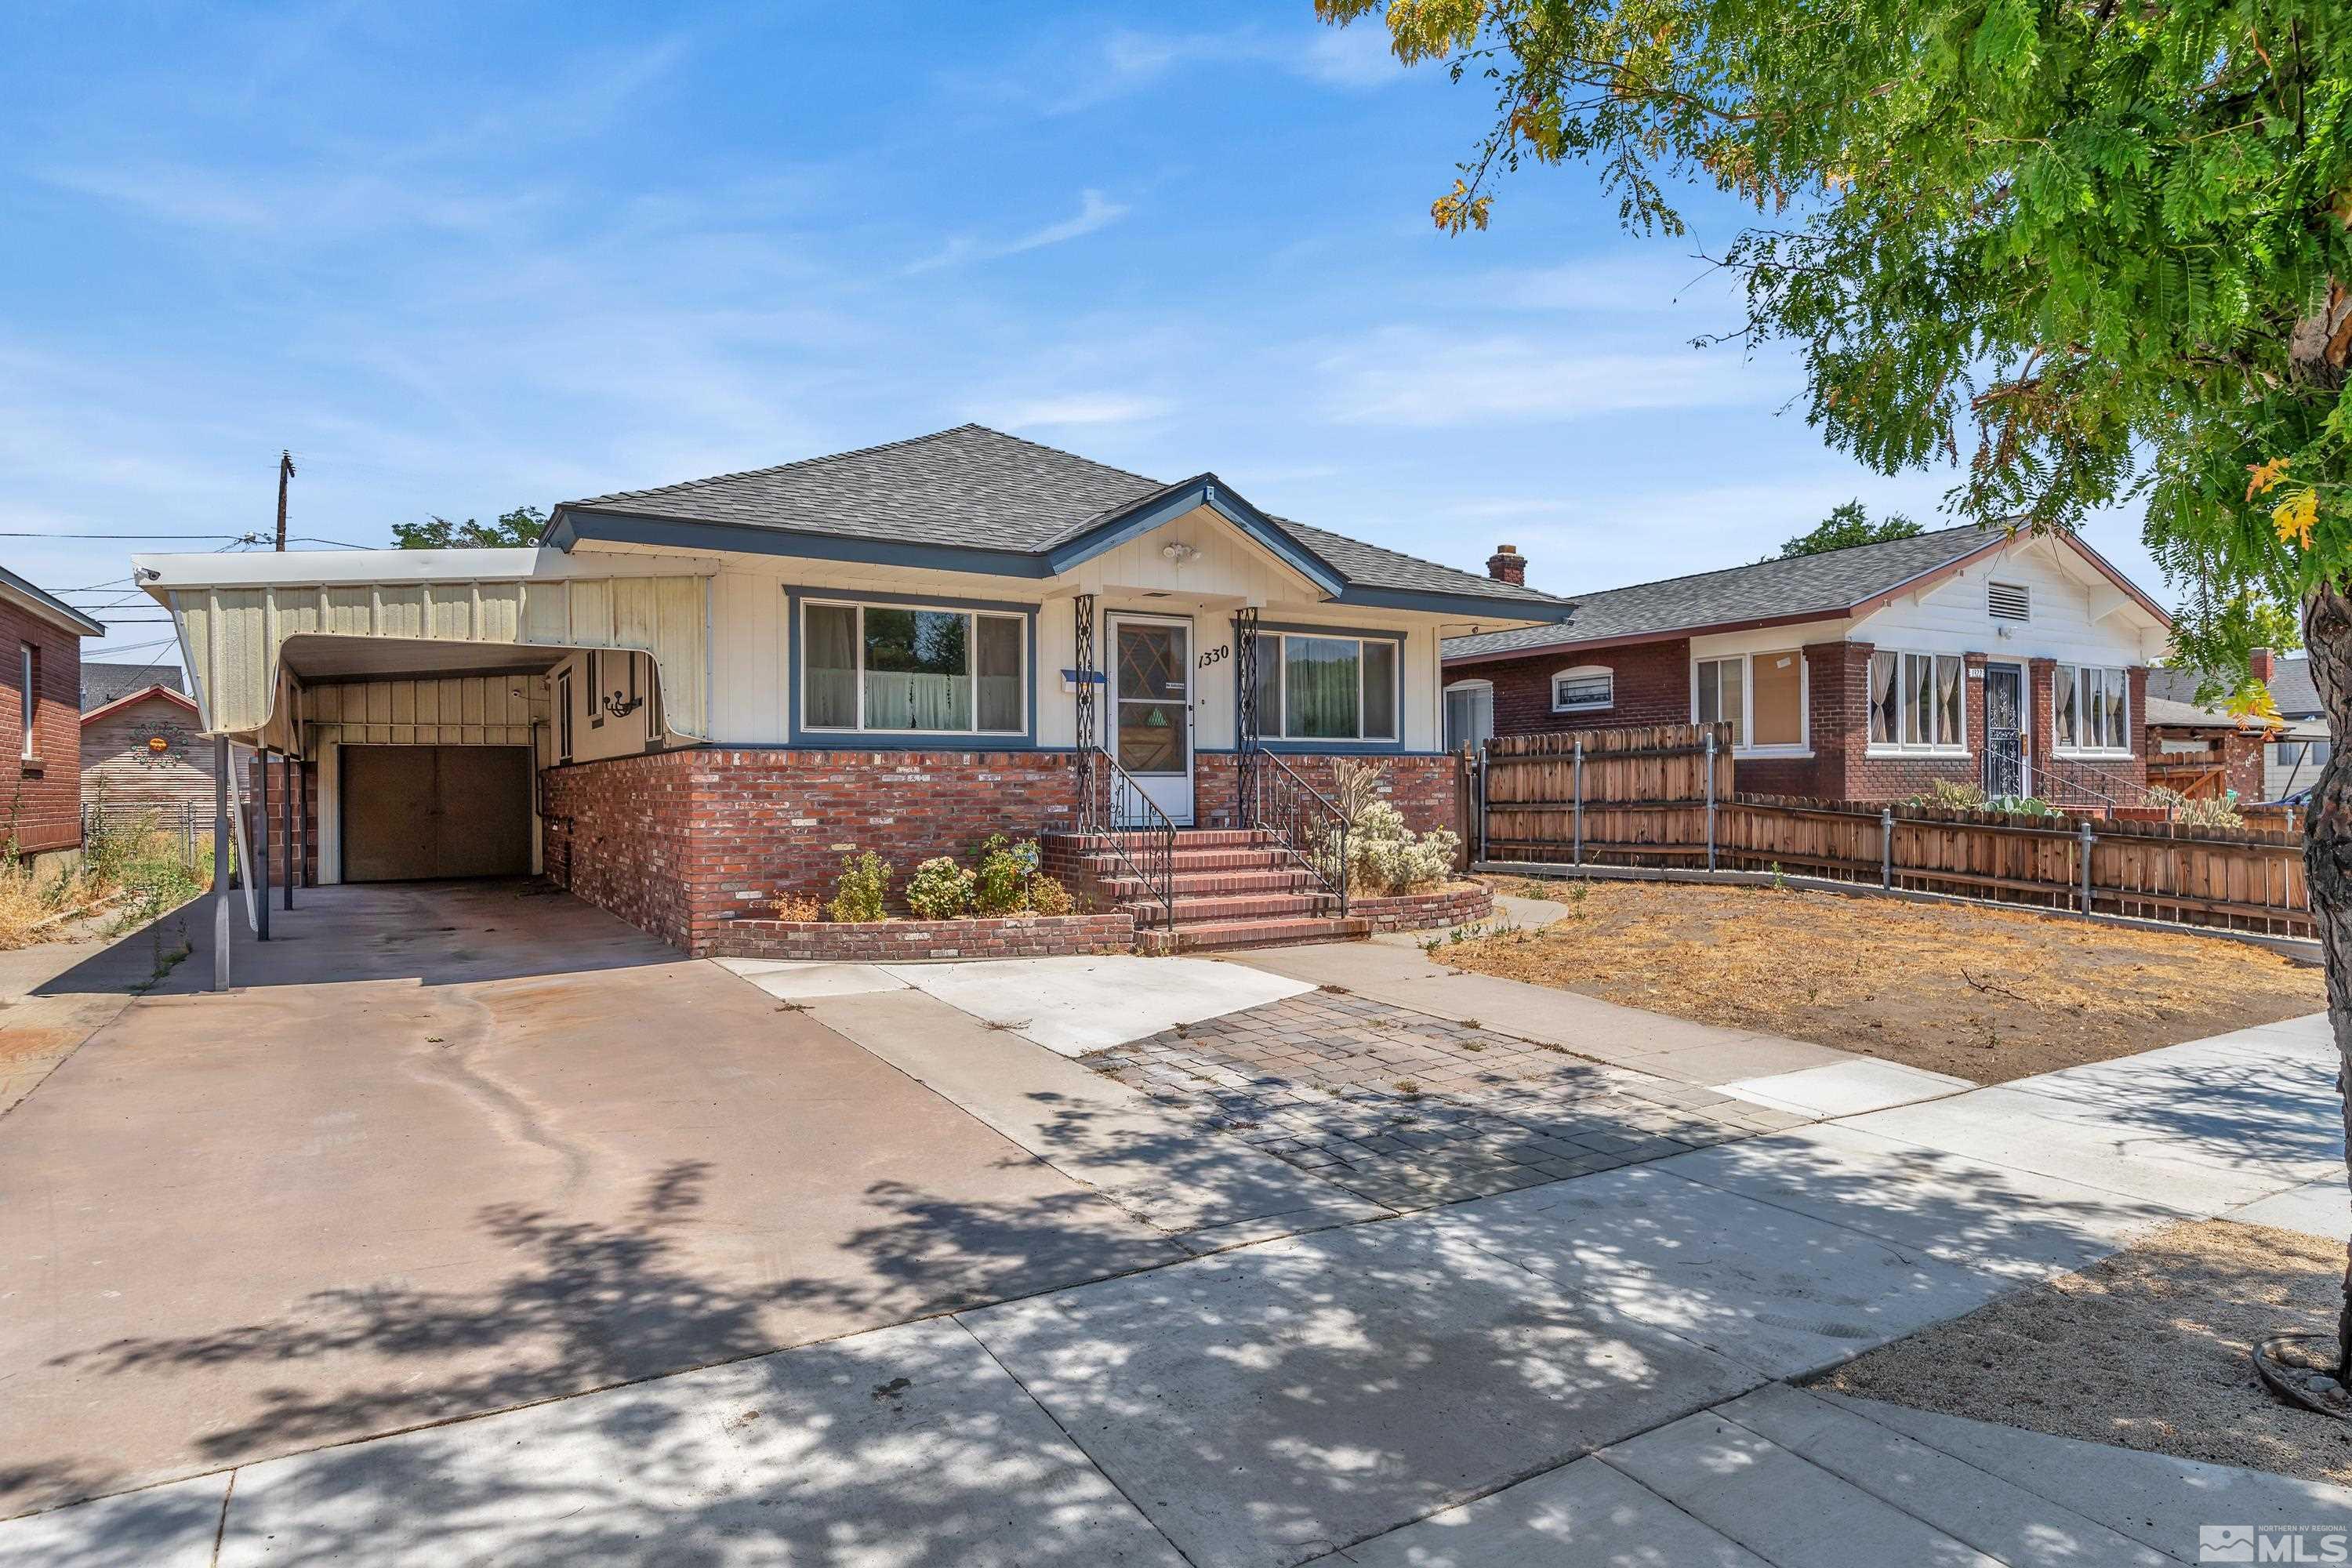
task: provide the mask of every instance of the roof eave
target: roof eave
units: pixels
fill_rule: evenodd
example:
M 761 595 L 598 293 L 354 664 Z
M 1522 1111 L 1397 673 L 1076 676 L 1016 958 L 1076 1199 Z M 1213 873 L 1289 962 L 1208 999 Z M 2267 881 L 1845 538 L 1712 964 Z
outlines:
M 103 637 L 109 629 L 101 623 L 77 610 L 13 572 L 0 566 L 0 595 L 18 603 L 29 614 L 80 636 Z
M 1044 554 L 982 547 L 885 541 L 750 524 L 664 518 L 568 506 L 560 507 L 544 537 L 548 546 L 567 552 L 578 542 L 599 541 L 707 552 L 761 554 L 1013 577 L 1044 578 L 1054 574 Z
M 1615 647 L 1788 626 L 1850 619 L 1848 611 L 1829 607 L 1781 616 L 1696 624 L 1590 638 L 1568 638 L 1520 647 L 1477 654 L 1445 656 L 1445 666 L 1485 664 L 1546 656 L 1563 651 Z
M 193 712 L 199 711 L 197 703 L 188 696 L 159 682 L 116 698 L 83 712 L 79 718 L 84 726 L 95 720 L 152 697 L 160 696 L 174 702 Z

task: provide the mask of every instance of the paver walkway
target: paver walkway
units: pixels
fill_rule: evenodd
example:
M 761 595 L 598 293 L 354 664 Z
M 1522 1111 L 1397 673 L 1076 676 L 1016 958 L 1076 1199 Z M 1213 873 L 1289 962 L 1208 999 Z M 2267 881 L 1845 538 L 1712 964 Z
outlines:
M 1220 1214 L 1276 1238 L 751 1361 L 243 1468 L 0 1526 L 0 1563 L 542 1562 L 905 1564 L 1584 1564 L 1599 1561 L 1850 1565 L 2195 1562 L 2200 1524 L 2352 1524 L 2352 1497 L 2338 1489 L 1798 1391 L 1785 1382 L 1956 1314 L 2021 1282 L 2081 1266 L 2172 1216 L 2228 1213 L 2312 1189 L 2341 1152 L 2323 1028 L 2286 1025 L 1993 1089 L 1954 1093 L 1396 1216 L 1305 1221 L 1262 1210 L 1340 1194 L 1327 1177 L 1227 1142 L 1247 1179 L 1229 1183 L 1143 1094 L 981 1025 L 936 1050 L 907 1030 L 950 1036 L 940 1000 L 903 990 L 812 999 L 811 1010 L 1066 1174 L 1100 1171 L 1125 1208 L 1198 1240 Z M 1569 1032 L 1536 1001 L 1480 988 L 1476 1028 L 1444 1002 L 1443 975 L 1391 977 L 1454 1026 L 1412 1026 L 1475 1064 L 1476 1036 Z M 1738 1068 L 1735 1042 L 1682 1037 L 1665 1081 Z M 1764 1046 L 1766 1079 L 1846 1068 Z M 1834 1097 L 1817 1079 L 1787 1102 L 1811 1110 Z M 1902 1081 L 1860 1096 L 1865 1107 L 1925 1088 Z
M 1682 1153 L 1697 1147 L 1804 1123 L 1812 1116 L 1572 1057 L 1563 1046 L 1544 1045 L 1328 988 L 1159 1033 L 1082 1058 L 1088 1066 L 1145 1093 L 1157 1104 L 1322 1177 L 1356 1194 L 1400 1209 L 1424 1207 Z

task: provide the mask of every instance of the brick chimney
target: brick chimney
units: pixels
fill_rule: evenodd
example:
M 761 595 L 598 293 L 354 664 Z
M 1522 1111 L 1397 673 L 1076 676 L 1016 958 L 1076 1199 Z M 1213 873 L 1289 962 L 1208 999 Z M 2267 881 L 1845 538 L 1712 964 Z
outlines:
M 1486 563 L 1491 579 L 1515 585 L 1525 585 L 1527 562 L 1512 544 L 1499 544 Z
M 2267 684 L 2273 679 L 2275 668 L 2275 658 L 2273 650 L 2266 647 L 2257 647 L 2251 649 L 2249 655 L 2250 673 L 2256 679 Z

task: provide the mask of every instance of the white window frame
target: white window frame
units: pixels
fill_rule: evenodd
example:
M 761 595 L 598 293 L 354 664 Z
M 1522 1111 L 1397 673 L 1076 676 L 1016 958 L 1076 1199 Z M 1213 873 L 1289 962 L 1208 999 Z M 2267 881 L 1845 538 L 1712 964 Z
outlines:
M 1034 677 L 1030 668 L 1031 612 L 1024 609 L 978 608 L 966 605 L 831 596 L 803 596 L 799 607 L 798 645 L 801 654 L 797 679 L 800 729 L 807 734 L 963 737 L 1026 737 L 1031 733 Z M 970 624 L 966 643 L 972 661 L 971 709 L 973 726 L 959 731 L 870 727 L 866 724 L 866 687 L 864 616 L 867 608 L 962 616 Z M 853 633 L 858 721 L 854 727 L 823 726 L 810 722 L 805 680 L 810 666 L 805 616 L 812 607 L 850 608 L 857 612 Z M 978 728 L 977 618 L 1010 619 L 1019 625 L 1021 714 L 1018 726 L 1009 729 Z
M 1447 683 L 1442 688 L 1440 708 L 1440 742 L 1451 751 L 1450 739 L 1447 733 L 1449 705 L 1447 699 L 1456 692 L 1486 691 L 1488 700 L 1489 739 L 1494 735 L 1493 680 L 1473 678 L 1458 679 Z
M 37 721 L 37 651 L 31 643 L 20 642 L 18 689 L 20 698 L 21 762 L 33 763 L 38 760 Z
M 556 675 L 555 691 L 556 728 L 555 741 L 557 763 L 569 763 L 574 761 L 573 683 L 572 668 L 567 666 Z
M 1604 711 L 1614 708 L 1613 668 L 1601 665 L 1583 665 L 1557 671 L 1549 678 L 1550 710 L 1555 713 Z M 1596 678 L 1606 679 L 1608 691 L 1602 700 L 1570 702 L 1561 701 L 1560 688 L 1563 681 L 1591 679 Z
M 1950 659 L 1958 666 L 1958 739 L 1955 742 L 1941 737 L 1915 742 L 1901 739 L 1902 721 L 1898 717 L 1896 739 L 1885 742 L 1868 739 L 1871 712 L 1874 706 L 1875 684 L 1867 663 L 1864 667 L 1865 700 L 1863 725 L 1866 757 L 1914 757 L 1966 758 L 1970 756 L 1970 690 L 1974 684 L 1965 656 L 1883 646 L 1873 649 L 1873 657 L 1886 655 L 1896 659 L 1898 715 L 1907 717 L 1910 710 L 1909 660 L 1927 659 L 1932 681 L 1937 660 Z M 1940 716 L 1939 702 L 1931 710 Z
M 1402 743 L 1405 642 L 1404 637 L 1299 628 L 1258 631 L 1256 658 L 1262 668 L 1271 650 L 1275 678 L 1271 716 L 1260 703 L 1259 726 L 1260 737 L 1301 745 L 1398 745 Z M 1351 642 L 1359 644 L 1359 734 L 1353 738 L 1293 737 L 1286 733 L 1286 650 L 1282 645 L 1291 637 Z M 1362 646 L 1369 643 L 1387 643 L 1394 649 L 1392 706 L 1397 732 L 1384 735 L 1366 734 Z
M 1690 659 L 1689 682 L 1691 723 L 1700 724 L 1699 682 L 1702 667 L 1737 661 L 1741 665 L 1741 710 L 1733 753 L 1737 756 L 1811 758 L 1810 661 L 1801 648 L 1783 647 L 1748 652 L 1695 655 Z M 1788 655 L 1799 658 L 1801 737 L 1797 743 L 1751 744 L 1746 738 L 1753 735 L 1753 659 Z
M 2053 668 L 2052 750 L 2055 755 L 2084 758 L 2122 758 L 2136 755 L 2129 668 L 2059 662 Z M 2086 671 L 2114 678 L 2114 689 L 2120 694 L 2123 712 L 2121 746 L 2086 746 L 2080 739 L 2087 710 L 2087 692 L 2082 679 Z M 2057 682 L 2069 679 L 2074 683 L 2077 739 L 2072 743 L 2060 743 L 2057 731 L 2060 705 L 2057 700 Z

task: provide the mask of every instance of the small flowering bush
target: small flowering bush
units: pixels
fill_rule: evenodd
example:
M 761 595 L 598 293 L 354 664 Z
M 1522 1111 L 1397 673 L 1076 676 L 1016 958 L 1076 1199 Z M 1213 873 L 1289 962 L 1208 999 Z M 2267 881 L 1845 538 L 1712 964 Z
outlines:
M 910 910 L 919 918 L 937 921 L 952 920 L 967 914 L 973 901 L 976 879 L 974 871 L 958 863 L 952 857 L 938 857 L 919 863 L 906 884 L 906 900 Z
M 1360 892 L 1374 895 L 1397 895 L 1434 888 L 1450 879 L 1460 844 L 1459 836 L 1442 829 L 1420 836 L 1412 834 L 1393 805 L 1380 800 L 1363 807 L 1350 827 L 1347 847 L 1351 885 Z
M 1029 908 L 1032 879 L 1037 875 L 1041 861 L 1039 846 L 1034 839 L 1011 841 L 1003 834 L 993 834 L 982 842 L 972 899 L 973 910 L 982 917 L 1010 915 Z

